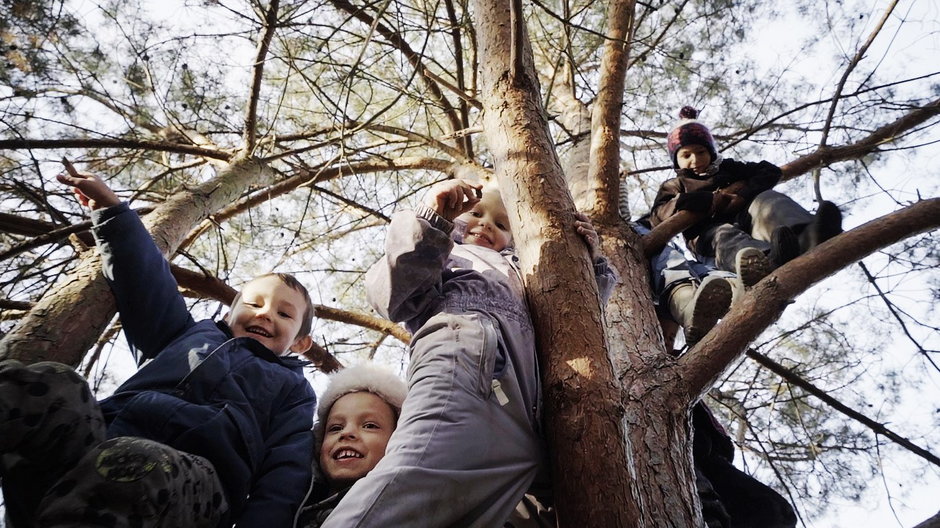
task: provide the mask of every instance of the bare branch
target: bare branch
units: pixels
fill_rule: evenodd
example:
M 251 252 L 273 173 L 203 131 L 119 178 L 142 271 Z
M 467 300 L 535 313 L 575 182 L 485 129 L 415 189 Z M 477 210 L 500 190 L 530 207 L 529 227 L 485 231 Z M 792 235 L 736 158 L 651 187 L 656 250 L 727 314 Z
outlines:
M 247 105 L 245 122 L 244 139 L 246 152 L 252 153 L 256 145 L 257 123 L 257 109 L 266 58 L 272 37 L 277 26 L 277 17 L 279 6 L 279 0 L 272 0 L 263 20 L 263 33 L 258 45 L 255 60 L 252 67 L 252 83 Z
M 830 395 L 825 391 L 811 384 L 790 370 L 766 356 L 752 349 L 747 349 L 746 354 L 761 365 L 778 375 L 793 385 L 800 387 L 850 418 L 864 425 L 876 433 L 889 439 L 920 457 L 935 465 L 940 466 L 940 458 L 932 453 L 889 429 L 884 425 L 845 405 Z
M 882 126 L 873 131 L 866 137 L 854 143 L 838 147 L 821 146 L 815 151 L 786 164 L 781 167 L 783 174 L 782 181 L 790 180 L 811 170 L 816 167 L 823 166 L 842 161 L 856 159 L 876 151 L 881 145 L 895 141 L 904 133 L 940 114 L 940 99 L 936 99 L 922 107 L 913 110 L 891 123 Z
M 24 139 L 10 139 L 0 140 L 0 150 L 31 150 L 76 148 L 89 149 L 105 148 L 110 149 L 119 149 L 153 151 L 192 155 L 225 161 L 229 161 L 233 157 L 232 153 L 219 150 L 207 149 L 192 145 L 154 141 L 129 139 L 34 139 L 22 138 Z

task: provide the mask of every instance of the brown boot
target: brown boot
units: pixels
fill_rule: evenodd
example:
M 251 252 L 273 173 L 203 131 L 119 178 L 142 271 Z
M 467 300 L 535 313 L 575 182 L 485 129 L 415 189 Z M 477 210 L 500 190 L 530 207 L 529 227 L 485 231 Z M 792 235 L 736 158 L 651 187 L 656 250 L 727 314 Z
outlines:
M 726 314 L 730 306 L 732 298 L 732 285 L 725 277 L 707 276 L 698 286 L 688 283 L 682 284 L 674 288 L 670 294 L 668 306 L 673 319 L 682 326 L 687 344 L 692 345 L 696 343 L 715 326 L 718 320 Z
M 773 264 L 764 252 L 756 248 L 750 247 L 739 250 L 735 256 L 735 272 L 745 287 L 749 288 L 761 280 L 773 270 Z

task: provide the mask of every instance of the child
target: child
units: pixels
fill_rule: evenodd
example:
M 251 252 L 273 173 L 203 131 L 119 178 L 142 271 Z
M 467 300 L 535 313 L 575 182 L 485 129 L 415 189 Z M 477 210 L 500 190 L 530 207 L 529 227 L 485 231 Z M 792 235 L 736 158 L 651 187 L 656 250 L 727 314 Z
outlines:
M 680 210 L 708 213 L 708 217 L 683 231 L 688 247 L 699 260 L 713 259 L 718 269 L 736 272 L 746 286 L 752 286 L 773 269 L 841 232 L 841 212 L 832 202 L 823 201 L 814 216 L 785 195 L 771 190 L 781 177 L 780 169 L 768 162 L 748 163 L 722 158 L 707 127 L 695 119 L 699 113 L 691 107 L 683 107 L 679 116 L 684 119 L 667 137 L 667 148 L 678 175 L 662 184 L 653 204 L 651 219 L 653 228 Z
M 96 405 L 84 380 L 64 365 L 42 363 L 26 367 L 7 361 L 0 370 L 0 406 L 6 421 L 0 423 L 4 466 L 3 483 L 6 504 L 16 526 L 232 526 L 291 526 L 312 481 L 313 415 L 316 397 L 301 371 L 302 362 L 284 354 L 305 352 L 311 345 L 312 304 L 306 290 L 290 275 L 274 274 L 258 277 L 244 285 L 223 322 L 192 320 L 166 262 L 136 214 L 96 177 L 72 171 L 58 180 L 73 187 L 81 202 L 92 208 L 92 220 L 104 274 L 112 288 L 130 347 L 149 361 L 108 398 Z
M 320 401 L 315 429 L 319 467 L 325 478 L 324 489 L 303 508 L 300 525 L 304 528 L 318 528 L 354 483 L 371 471 L 384 456 L 390 436 L 395 429 L 407 391 L 405 383 L 391 372 L 369 364 L 361 364 L 343 369 L 330 377 L 329 384 Z
M 384 317 L 404 322 L 413 333 L 408 377 L 409 388 L 398 427 L 388 444 L 387 454 L 367 476 L 359 480 L 327 519 L 324 528 L 346 528 L 372 526 L 501 526 L 528 488 L 545 458 L 539 432 L 540 391 L 533 330 L 525 300 L 523 284 L 512 251 L 512 238 L 507 212 L 497 192 L 480 193 L 482 185 L 464 180 L 449 180 L 435 185 L 417 211 L 401 211 L 393 216 L 386 239 L 386 255 L 367 272 L 366 292 L 371 303 Z M 596 233 L 582 215 L 575 223 L 593 256 L 602 299 L 608 297 L 616 278 L 597 252 Z

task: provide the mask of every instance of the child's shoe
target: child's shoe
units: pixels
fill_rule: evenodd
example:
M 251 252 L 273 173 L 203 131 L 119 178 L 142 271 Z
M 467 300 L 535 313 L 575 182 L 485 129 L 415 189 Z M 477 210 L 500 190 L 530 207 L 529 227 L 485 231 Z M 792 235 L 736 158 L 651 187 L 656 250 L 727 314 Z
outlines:
M 714 327 L 718 320 L 726 314 L 731 304 L 733 291 L 732 285 L 725 277 L 707 276 L 697 287 L 693 284 L 689 283 L 682 284 L 674 288 L 670 294 L 668 306 L 673 319 L 682 326 L 687 344 L 692 345 L 697 342 Z
M 780 226 L 774 229 L 771 238 L 771 248 L 769 258 L 774 267 L 778 267 L 786 263 L 800 255 L 800 243 L 798 237 L 790 227 L 786 226 Z
M 764 252 L 756 248 L 748 247 L 738 251 L 735 257 L 735 273 L 744 286 L 749 288 L 761 280 L 773 270 L 773 265 Z
M 829 239 L 843 232 L 842 225 L 842 215 L 840 210 L 833 202 L 827 201 L 822 201 L 819 206 L 812 221 L 807 225 L 799 237 L 800 248 L 802 253 L 809 251 Z

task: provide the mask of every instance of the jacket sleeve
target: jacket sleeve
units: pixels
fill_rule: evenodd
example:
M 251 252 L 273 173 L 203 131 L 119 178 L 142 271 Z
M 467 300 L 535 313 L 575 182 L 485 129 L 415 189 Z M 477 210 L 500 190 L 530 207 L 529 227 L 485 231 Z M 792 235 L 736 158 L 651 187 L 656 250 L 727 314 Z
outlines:
M 387 232 L 385 255 L 366 272 L 366 289 L 368 302 L 380 315 L 396 322 L 407 321 L 419 315 L 434 299 L 442 294 L 443 270 L 454 244 L 449 236 L 454 224 L 426 208 L 420 208 L 416 211 L 400 211 L 393 216 Z
M 312 429 L 316 398 L 308 382 L 304 379 L 294 386 L 279 412 L 273 417 L 266 444 L 265 456 L 257 472 L 244 508 L 235 523 L 237 528 L 255 528 L 294 527 L 303 503 L 313 486 L 314 435 Z
M 615 269 L 610 266 L 606 257 L 598 257 L 593 262 L 595 276 L 601 301 L 601 306 L 605 306 L 609 300 L 612 294 L 619 277 Z
M 115 297 L 124 332 L 133 354 L 139 362 L 153 357 L 175 338 L 195 324 L 177 288 L 177 284 L 170 271 L 169 264 L 159 251 L 137 214 L 125 203 L 108 208 L 92 211 L 93 231 L 102 260 L 102 269 Z
M 671 178 L 663 183 L 660 187 L 654 202 L 649 216 L 651 225 L 655 227 L 676 213 L 676 203 L 678 196 L 685 191 L 684 187 L 678 178 Z

